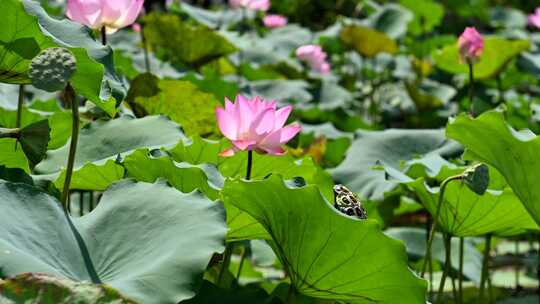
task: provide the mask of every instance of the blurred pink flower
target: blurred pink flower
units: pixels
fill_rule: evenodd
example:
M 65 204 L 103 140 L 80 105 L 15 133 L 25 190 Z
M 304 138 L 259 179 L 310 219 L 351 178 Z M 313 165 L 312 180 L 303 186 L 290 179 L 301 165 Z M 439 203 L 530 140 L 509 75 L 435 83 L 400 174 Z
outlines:
M 474 27 L 467 27 L 458 40 L 458 44 L 461 62 L 474 63 L 478 61 L 483 52 L 484 46 L 484 42 L 483 38 Z
M 320 73 L 325 74 L 329 73 L 331 68 L 329 63 L 326 61 L 327 55 L 320 46 L 316 45 L 305 45 L 300 47 L 296 51 L 296 55 L 300 61 L 304 61 L 314 70 Z
M 267 11 L 270 7 L 270 0 L 229 0 L 229 3 L 232 8 L 243 8 L 256 11 Z
M 68 0 L 66 15 L 72 20 L 83 24 L 93 29 L 99 29 L 106 27 L 107 33 L 114 33 L 119 29 L 133 24 L 138 16 L 143 6 L 144 0 Z
M 268 101 L 259 97 L 248 99 L 238 94 L 234 103 L 225 98 L 225 109 L 218 107 L 216 110 L 217 121 L 221 133 L 232 142 L 234 146 L 221 152 L 220 156 L 228 157 L 233 155 L 238 151 L 254 150 L 262 154 L 283 155 L 286 151 L 281 147 L 294 137 L 302 128 L 297 124 L 292 124 L 284 127 L 288 117 L 292 110 L 292 106 L 287 106 L 277 110 L 276 101 Z
M 532 26 L 537 27 L 535 28 L 540 28 L 540 7 L 537 7 L 535 10 L 534 14 L 530 14 L 528 17 L 528 23 Z
M 263 22 L 266 27 L 271 29 L 274 28 L 278 28 L 286 25 L 288 22 L 287 18 L 283 16 L 279 15 L 268 15 L 263 18 Z
M 132 25 L 132 29 L 133 31 L 138 33 L 141 32 L 142 27 L 141 26 L 139 23 L 135 23 Z

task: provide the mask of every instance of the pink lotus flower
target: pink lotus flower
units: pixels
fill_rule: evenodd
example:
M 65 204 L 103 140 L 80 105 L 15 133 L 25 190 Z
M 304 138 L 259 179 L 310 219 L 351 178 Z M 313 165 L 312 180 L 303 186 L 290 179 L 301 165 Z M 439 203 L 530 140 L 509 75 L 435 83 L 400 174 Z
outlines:
M 270 0 L 230 0 L 229 3 L 232 8 L 243 8 L 256 11 L 267 11 L 270 7 Z
M 283 16 L 279 15 L 268 15 L 263 18 L 263 23 L 266 27 L 271 29 L 274 28 L 278 28 L 286 25 L 288 22 L 287 18 Z
M 330 72 L 330 64 L 326 61 L 327 55 L 320 46 L 316 45 L 305 45 L 300 47 L 296 50 L 296 54 L 299 60 L 305 61 L 312 69 L 319 72 L 319 73 L 326 74 Z
M 292 110 L 291 105 L 277 110 L 276 101 L 268 101 L 258 97 L 248 99 L 238 94 L 233 104 L 229 99 L 225 98 L 225 109 L 217 107 L 216 112 L 218 125 L 222 134 L 232 142 L 233 147 L 220 152 L 220 156 L 228 157 L 233 155 L 238 151 L 254 150 L 259 153 L 263 154 L 282 155 L 286 151 L 281 147 L 294 137 L 302 128 L 297 124 L 293 124 L 284 126 L 289 115 Z
M 108 33 L 114 33 L 119 29 L 133 24 L 137 18 L 143 6 L 144 0 L 68 0 L 66 15 L 72 20 L 83 24 L 93 29 L 100 29 L 105 27 Z
M 483 38 L 474 27 L 467 27 L 458 40 L 458 44 L 461 62 L 474 63 L 478 61 L 483 52 L 484 46 L 484 42 Z
M 540 7 L 537 7 L 534 14 L 530 14 L 528 17 L 528 21 L 529 25 L 533 26 L 540 29 Z

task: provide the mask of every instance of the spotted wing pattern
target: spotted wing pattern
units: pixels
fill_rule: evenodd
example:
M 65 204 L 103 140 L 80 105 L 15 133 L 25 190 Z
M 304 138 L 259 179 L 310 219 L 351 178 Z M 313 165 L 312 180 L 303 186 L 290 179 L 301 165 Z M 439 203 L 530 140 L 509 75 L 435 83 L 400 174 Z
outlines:
M 367 219 L 367 213 L 363 207 L 360 201 L 356 196 L 356 195 L 343 185 L 334 185 L 334 196 L 335 198 L 334 207 L 341 212 L 347 215 L 355 217 L 361 219 Z

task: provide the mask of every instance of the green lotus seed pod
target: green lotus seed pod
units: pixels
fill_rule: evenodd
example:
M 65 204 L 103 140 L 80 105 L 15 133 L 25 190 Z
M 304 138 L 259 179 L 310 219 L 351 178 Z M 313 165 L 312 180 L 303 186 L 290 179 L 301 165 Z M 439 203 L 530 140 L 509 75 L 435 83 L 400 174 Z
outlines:
M 68 50 L 64 48 L 50 48 L 42 51 L 33 59 L 30 65 L 30 70 L 29 75 L 34 86 L 45 91 L 52 92 L 63 90 L 67 84 L 68 81 L 76 69 L 76 60 L 73 54 Z
M 463 179 L 466 185 L 474 192 L 479 195 L 483 195 L 487 189 L 489 185 L 489 169 L 487 165 L 483 164 L 478 164 L 471 167 L 464 171 L 463 175 Z

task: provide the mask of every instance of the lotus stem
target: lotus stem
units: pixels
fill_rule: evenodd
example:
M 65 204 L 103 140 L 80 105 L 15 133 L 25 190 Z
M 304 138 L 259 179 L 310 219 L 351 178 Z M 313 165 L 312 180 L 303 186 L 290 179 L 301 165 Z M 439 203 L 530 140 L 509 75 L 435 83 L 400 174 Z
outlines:
M 498 94 L 498 103 L 500 104 L 504 103 L 504 92 L 502 83 L 502 79 L 499 73 L 496 78 Z
M 454 277 L 449 278 L 451 279 L 452 287 L 452 293 L 454 301 L 457 302 L 458 300 L 458 295 Z
M 16 126 L 14 127 L 19 128 L 21 127 L 22 119 L 22 111 L 24 100 L 24 92 L 25 87 L 22 83 L 19 87 L 18 103 L 17 107 Z
M 458 277 L 459 275 L 458 288 L 458 295 L 459 293 L 458 299 L 459 297 L 458 303 L 463 304 L 463 282 L 464 278 L 463 276 L 464 256 L 464 237 L 460 237 L 459 252 L 459 272 Z
M 451 176 L 446 179 L 441 183 L 439 197 L 435 215 L 432 220 L 433 222 L 430 230 L 428 239 L 426 249 L 425 257 L 429 257 L 431 254 L 431 250 L 434 236 L 437 225 L 441 207 L 444 199 L 444 194 L 447 186 L 451 181 L 456 180 L 460 180 L 464 177 L 461 175 L 454 175 L 456 176 Z M 427 259 L 425 258 L 423 264 L 421 273 L 421 277 L 424 278 L 427 264 Z
M 450 271 L 451 261 L 451 237 L 449 234 L 445 234 L 444 236 L 445 254 L 445 263 L 443 272 L 441 280 L 439 286 L 436 303 L 440 303 L 442 300 L 446 279 Z
M 537 253 L 537 277 L 540 281 L 540 236 L 538 237 L 539 245 L 539 249 Z M 539 280 L 539 285 L 537 287 L 537 293 L 540 295 L 540 282 Z M 540 302 L 540 296 L 539 297 L 539 304 Z
M 250 180 L 251 178 L 252 167 L 253 161 L 253 151 L 251 150 L 248 151 L 247 167 L 246 176 L 246 180 Z
M 68 84 L 65 89 L 65 94 L 64 94 L 67 104 L 71 105 L 72 113 L 72 133 L 67 166 L 62 194 L 61 199 L 62 204 L 65 210 L 69 209 L 68 203 L 69 199 L 70 187 L 73 171 L 78 140 L 79 130 L 79 117 L 78 104 L 75 97 L 75 92 L 69 83 Z
M 223 281 L 224 276 L 228 269 L 230 264 L 233 249 L 234 245 L 232 243 L 228 243 L 230 244 L 227 244 L 225 250 L 223 260 L 218 277 L 217 281 L 217 285 L 221 287 L 222 287 Z
M 15 128 L 20 128 L 22 123 L 22 113 L 24 101 L 24 84 L 21 84 L 19 87 L 18 103 L 17 107 L 16 122 Z M 15 150 L 17 150 L 18 144 L 18 142 L 16 142 L 15 145 Z
M 474 101 L 473 102 L 474 94 L 474 72 L 473 63 L 471 62 L 468 63 L 469 71 L 469 94 L 470 109 L 472 116 L 475 116 Z
M 425 257 L 425 259 L 427 259 L 429 270 L 428 268 L 429 274 L 429 296 L 430 300 L 432 298 L 433 286 L 433 274 L 432 261 L 431 253 L 430 255 Z M 428 242 L 429 238 L 429 234 L 432 223 L 432 218 L 430 213 L 428 212 L 426 224 L 425 230 L 426 228 L 426 245 Z M 420 200 L 419 198 L 416 199 Z
M 79 215 L 81 218 L 84 214 L 84 191 L 80 191 L 79 194 Z
M 294 303 L 296 295 L 296 291 L 294 286 L 292 285 L 292 281 L 291 284 L 290 283 L 287 299 L 287 303 L 290 304 Z
M 20 129 L 12 129 L 0 128 L 0 138 L 11 138 L 18 139 L 20 136 Z
M 149 73 L 151 73 L 151 68 L 148 50 L 148 46 L 146 38 L 144 32 L 144 26 L 145 25 L 141 24 L 141 28 L 140 33 L 143 49 L 146 72 Z
M 102 45 L 106 46 L 107 44 L 107 39 L 106 28 L 104 25 L 101 29 L 101 35 Z
M 485 303 L 485 285 L 487 281 L 487 279 L 489 275 L 489 263 L 490 251 L 492 234 L 488 234 L 487 236 L 486 234 L 486 240 L 483 257 L 483 263 L 481 275 L 480 289 L 479 300 L 480 298 L 479 303 Z
M 239 264 L 238 270 L 236 276 L 237 280 L 241 279 L 240 278 L 243 266 L 244 263 L 247 255 L 247 248 L 244 246 L 242 250 L 241 258 Z

